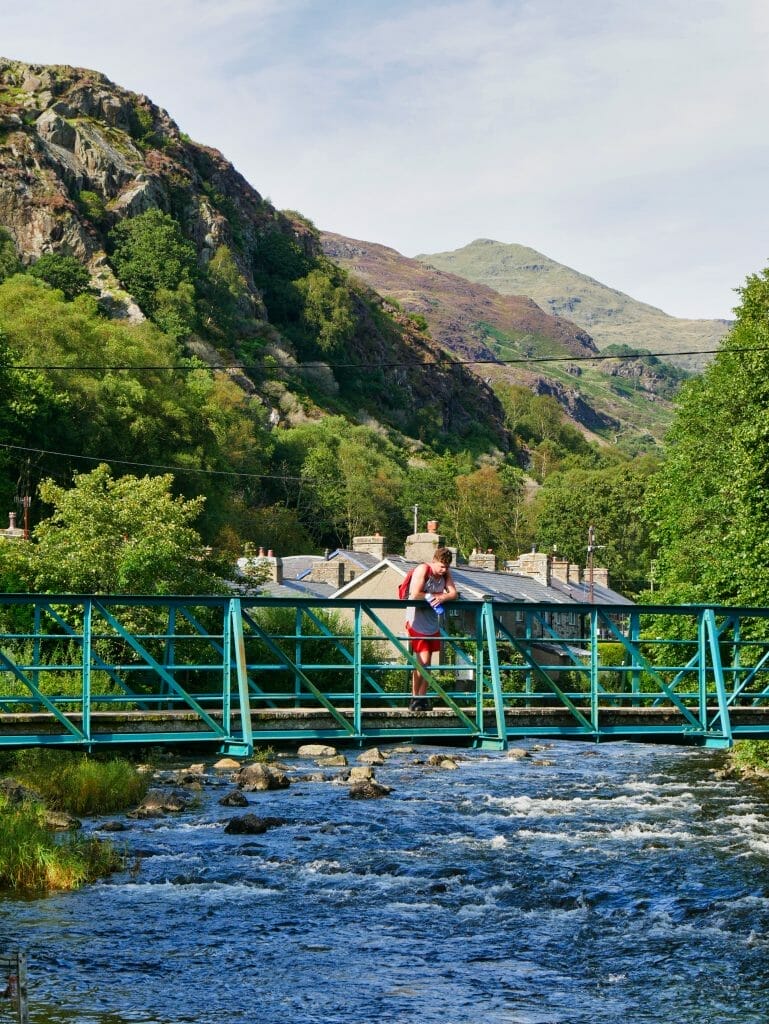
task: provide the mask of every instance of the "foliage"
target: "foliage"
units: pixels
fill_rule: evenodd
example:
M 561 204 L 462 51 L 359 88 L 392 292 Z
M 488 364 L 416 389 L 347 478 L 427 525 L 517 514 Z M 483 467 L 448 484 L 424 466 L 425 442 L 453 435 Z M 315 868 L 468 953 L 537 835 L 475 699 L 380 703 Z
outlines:
M 22 266 L 17 254 L 15 245 L 9 234 L 0 228 L 0 282 L 22 270 Z
M 220 526 L 236 490 L 240 501 L 253 502 L 256 483 L 245 478 L 201 474 L 199 470 L 253 472 L 269 458 L 272 443 L 262 424 L 263 410 L 223 373 L 215 373 L 182 355 L 176 343 L 150 323 L 134 326 L 101 317 L 92 296 L 81 296 L 71 302 L 28 276 L 16 276 L 0 285 L 0 340 L 0 385 L 5 400 L 0 405 L 0 442 L 80 456 L 101 457 L 194 470 L 178 475 L 176 486 L 188 495 L 203 493 L 209 498 L 202 526 L 211 537 Z M 84 463 L 41 454 L 34 459 L 36 473 L 54 474 L 59 482 L 70 480 L 72 470 Z M 8 458 L 0 448 L 0 496 L 12 497 L 14 482 L 10 468 L 3 475 L 3 460 Z M 18 363 L 63 368 L 46 372 L 15 369 Z M 99 370 L 112 365 L 127 367 L 121 370 Z
M 254 310 L 247 282 L 240 270 L 229 247 L 219 246 L 209 262 L 206 275 L 199 288 L 201 320 L 209 332 L 230 342 L 234 339 L 245 338 L 254 333 L 255 325 Z
M 145 776 L 141 775 L 132 764 L 123 759 L 99 760 L 90 755 L 65 751 L 30 749 L 15 754 L 12 775 L 37 792 L 48 807 L 77 815 L 91 815 L 111 813 L 136 805 L 145 797 L 148 784 Z
M 514 435 L 519 445 L 527 447 L 529 454 L 529 467 L 535 479 L 541 482 L 552 472 L 556 471 L 567 456 L 574 455 L 589 457 L 594 449 L 578 429 L 569 423 L 561 407 L 553 396 L 537 395 L 524 386 L 501 383 L 496 383 L 495 391 L 505 412 L 505 424 Z
M 106 216 L 106 204 L 104 199 L 100 194 L 90 190 L 84 189 L 79 192 L 77 198 L 78 205 L 82 213 L 93 223 L 97 225 L 101 225 L 105 222 Z
M 353 426 L 340 417 L 327 417 L 323 420 L 283 431 L 277 441 L 275 457 L 284 474 L 283 499 L 295 512 L 307 531 L 319 546 L 347 545 L 354 536 L 379 531 L 391 537 L 402 535 L 404 527 L 398 505 L 403 473 L 396 449 L 378 433 L 364 426 Z
M 738 770 L 757 770 L 763 772 L 769 771 L 769 740 L 748 740 L 738 742 L 731 752 L 731 761 Z
M 444 521 L 459 548 L 467 553 L 476 548 L 483 550 L 492 547 L 504 556 L 517 554 L 523 542 L 523 474 L 509 466 L 499 470 L 490 466 L 485 466 L 473 472 L 457 476 L 454 482 L 454 493 L 445 506 Z
M 41 497 L 54 508 L 53 514 L 35 528 L 35 587 L 41 591 L 67 593 L 110 593 L 167 594 L 211 592 L 219 587 L 205 559 L 201 538 L 192 525 L 200 513 L 204 499 L 173 498 L 171 492 L 172 476 L 113 478 L 109 467 L 103 464 L 90 473 L 77 475 L 72 489 L 63 488 L 48 480 L 41 485 Z
M 29 270 L 30 275 L 39 278 L 63 293 L 66 299 L 71 300 L 78 296 L 87 292 L 90 286 L 90 274 L 88 270 L 81 262 L 71 255 L 49 253 L 40 257 Z
M 642 515 L 644 496 L 656 466 L 651 456 L 594 469 L 572 468 L 549 476 L 535 498 L 532 509 L 532 519 L 535 538 L 542 550 L 556 549 L 561 556 L 583 566 L 586 560 L 589 526 L 593 525 L 598 549 L 595 554 L 595 564 L 608 568 L 611 582 L 618 590 L 635 592 L 644 589 L 653 551 L 648 525 Z
M 45 828 L 45 812 L 39 805 L 28 802 L 13 804 L 4 796 L 0 794 L 0 889 L 35 892 L 73 889 L 122 867 L 122 859 L 111 845 L 96 839 L 70 835 L 59 841 Z
M 660 589 L 655 598 L 673 603 L 764 604 L 769 584 L 769 438 L 765 412 L 769 405 L 769 269 L 748 278 L 741 291 L 736 324 L 702 377 L 683 385 L 675 420 L 667 441 L 666 459 L 649 491 L 645 514 L 656 543 Z
M 325 354 L 337 352 L 351 339 L 354 329 L 351 301 L 349 291 L 337 282 L 338 273 L 319 268 L 311 271 L 308 275 L 297 282 L 297 291 L 303 302 L 303 322 L 313 336 L 318 349 Z
M 178 224 L 173 218 L 157 209 L 151 209 L 132 218 L 119 222 L 108 235 L 113 247 L 111 262 L 120 280 L 147 314 L 152 317 L 169 302 L 169 297 L 179 293 L 180 285 L 193 283 L 198 271 L 195 245 L 184 237 Z M 191 321 L 187 326 L 188 333 L 194 326 Z

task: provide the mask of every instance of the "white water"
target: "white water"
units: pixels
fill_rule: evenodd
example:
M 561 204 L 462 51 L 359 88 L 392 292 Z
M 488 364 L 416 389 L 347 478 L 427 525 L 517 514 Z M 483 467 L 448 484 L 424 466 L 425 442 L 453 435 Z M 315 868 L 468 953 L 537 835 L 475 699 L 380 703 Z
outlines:
M 548 765 L 464 751 L 459 772 L 413 765 L 414 755 L 395 755 L 376 775 L 395 789 L 385 801 L 350 801 L 344 786 L 296 781 L 287 791 L 250 795 L 250 811 L 290 822 L 256 837 L 224 835 L 225 820 L 244 811 L 217 804 L 229 785 L 211 771 L 200 808 L 174 818 L 135 822 L 115 838 L 140 855 L 138 871 L 73 894 L 30 901 L 0 901 L 0 945 L 22 939 L 30 958 L 32 1023 L 78 1021 L 84 1024 L 412 1024 L 616 1024 L 764 1024 L 769 1018 L 769 803 L 756 787 L 713 777 L 714 755 L 689 749 L 612 745 L 591 748 L 565 742 L 547 749 Z

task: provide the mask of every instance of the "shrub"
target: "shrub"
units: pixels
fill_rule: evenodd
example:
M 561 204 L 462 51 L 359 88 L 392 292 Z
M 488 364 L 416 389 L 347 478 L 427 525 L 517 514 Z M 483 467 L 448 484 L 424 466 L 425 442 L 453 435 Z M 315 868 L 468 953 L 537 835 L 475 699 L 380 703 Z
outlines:
M 77 296 L 86 293 L 90 286 L 90 274 L 87 268 L 74 256 L 50 253 L 41 256 L 30 269 L 29 274 L 45 281 L 54 288 L 60 290 L 69 301 Z
M 104 222 L 106 215 L 106 205 L 104 200 L 99 194 L 89 190 L 81 190 L 78 195 L 78 204 L 82 212 L 89 220 L 98 225 Z

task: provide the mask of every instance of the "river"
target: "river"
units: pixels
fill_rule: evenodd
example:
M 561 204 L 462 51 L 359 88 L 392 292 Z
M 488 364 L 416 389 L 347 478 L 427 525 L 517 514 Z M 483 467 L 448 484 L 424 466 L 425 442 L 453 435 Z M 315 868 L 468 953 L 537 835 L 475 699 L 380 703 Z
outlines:
M 249 794 L 250 808 L 224 808 L 218 801 L 231 787 L 228 777 L 209 769 L 199 806 L 174 817 L 133 821 L 116 839 L 136 855 L 130 871 L 74 893 L 0 902 L 0 946 L 23 944 L 30 961 L 30 1021 L 56 1024 L 424 1024 L 728 1024 L 767 1024 L 769 1008 L 769 796 L 756 785 L 718 778 L 719 755 L 693 749 L 635 745 L 525 742 L 532 756 L 515 759 L 499 753 L 461 751 L 455 772 L 416 763 L 435 749 L 395 754 L 375 773 L 394 790 L 381 801 L 350 800 L 345 786 L 297 780 L 285 791 Z M 256 837 L 224 834 L 223 822 L 246 811 L 283 818 L 288 822 Z

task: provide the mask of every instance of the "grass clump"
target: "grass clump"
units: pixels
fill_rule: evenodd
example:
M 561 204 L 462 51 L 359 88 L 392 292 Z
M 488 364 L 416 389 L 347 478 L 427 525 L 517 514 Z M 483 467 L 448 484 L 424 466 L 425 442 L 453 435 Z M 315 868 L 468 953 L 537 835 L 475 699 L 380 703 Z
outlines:
M 12 803 L 6 796 L 0 795 L 0 890 L 48 891 L 73 889 L 123 867 L 123 858 L 111 844 L 94 838 L 69 835 L 59 840 L 45 828 L 45 809 L 33 802 Z
M 92 815 L 118 812 L 139 803 L 147 792 L 148 782 L 129 761 L 117 758 L 105 761 L 89 755 L 64 751 L 38 750 L 24 750 L 16 754 L 12 771 L 14 776 L 37 792 L 48 807 L 77 815 Z
M 739 770 L 749 770 L 769 773 L 769 740 L 746 740 L 737 743 L 731 753 L 732 764 Z

